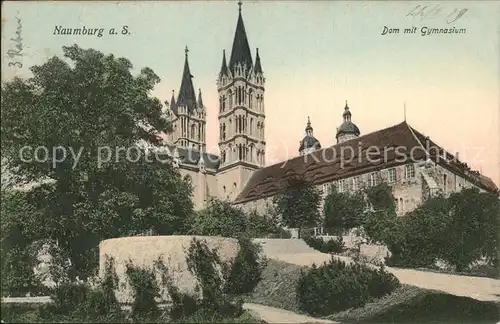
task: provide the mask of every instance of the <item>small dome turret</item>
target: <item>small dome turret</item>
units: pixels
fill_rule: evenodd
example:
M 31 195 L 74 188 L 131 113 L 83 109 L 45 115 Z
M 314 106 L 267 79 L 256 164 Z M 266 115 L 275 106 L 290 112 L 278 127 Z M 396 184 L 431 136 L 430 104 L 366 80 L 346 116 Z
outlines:
M 307 125 L 305 129 L 306 133 L 305 137 L 300 141 L 299 152 L 300 156 L 311 152 L 321 148 L 320 142 L 313 136 L 313 129 L 311 125 L 310 119 L 308 116 L 308 120 Z
M 358 137 L 360 134 L 359 128 L 351 121 L 351 117 L 352 115 L 350 111 L 346 100 L 346 104 L 344 110 L 343 117 L 344 121 L 343 122 L 337 130 L 336 136 L 337 140 L 337 143 L 339 143 Z

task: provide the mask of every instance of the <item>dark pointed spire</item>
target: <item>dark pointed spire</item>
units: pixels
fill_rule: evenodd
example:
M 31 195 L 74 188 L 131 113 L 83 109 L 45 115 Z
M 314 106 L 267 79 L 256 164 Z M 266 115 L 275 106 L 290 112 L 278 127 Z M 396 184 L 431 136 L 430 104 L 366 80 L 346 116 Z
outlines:
M 312 136 L 313 132 L 313 129 L 311 125 L 310 119 L 309 115 L 308 118 L 307 125 L 305 129 L 306 133 L 306 135 Z
M 256 74 L 259 73 L 263 73 L 261 65 L 261 62 L 259 54 L 259 50 L 257 47 L 256 52 L 256 59 L 254 71 Z
M 226 62 L 226 58 L 225 49 L 223 51 L 223 59 L 221 68 L 220 73 L 222 75 L 228 76 L 229 74 L 228 67 Z
M 347 100 L 346 99 L 346 104 L 344 110 L 343 116 L 345 121 L 350 121 L 351 113 L 348 106 Z
M 172 95 L 170 103 L 170 108 L 173 112 L 176 116 L 178 112 L 177 110 L 177 106 L 175 100 L 174 90 L 172 90 Z
M 202 108 L 203 107 L 203 103 L 201 89 L 199 89 L 198 100 L 198 107 Z
M 239 63 L 246 64 L 246 68 L 245 73 L 247 73 L 253 65 L 253 62 L 248 41 L 242 17 L 241 10 L 241 1 L 238 3 L 239 7 L 239 13 L 238 18 L 233 45 L 230 58 L 229 67 L 234 74 L 234 66 Z
M 189 66 L 188 61 L 188 53 L 189 51 L 186 45 L 185 52 L 185 62 L 183 74 L 179 94 L 176 105 L 179 107 L 184 106 L 188 107 L 188 110 L 191 111 L 196 108 L 196 97 L 192 81 L 193 75 L 191 75 Z

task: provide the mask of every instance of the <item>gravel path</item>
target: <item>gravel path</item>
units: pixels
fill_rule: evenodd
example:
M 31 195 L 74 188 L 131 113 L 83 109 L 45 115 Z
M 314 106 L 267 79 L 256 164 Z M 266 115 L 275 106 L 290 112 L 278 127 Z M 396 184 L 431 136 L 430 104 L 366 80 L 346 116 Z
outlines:
M 331 320 L 319 319 L 307 316 L 302 315 L 289 311 L 277 308 L 262 305 L 258 304 L 246 303 L 242 307 L 255 316 L 258 316 L 262 320 L 268 323 L 340 323 Z
M 415 286 L 426 289 L 436 290 L 459 296 L 469 297 L 477 300 L 486 301 L 500 301 L 500 280 L 488 278 L 446 274 L 414 270 L 385 267 L 399 279 L 401 283 Z M 303 240 L 293 239 L 267 239 L 258 241 L 263 243 L 263 252 L 268 258 L 302 266 L 308 266 L 314 263 L 318 265 L 332 258 L 330 254 L 321 253 L 309 247 Z M 340 259 L 349 262 L 353 261 L 350 258 L 341 256 L 334 256 Z

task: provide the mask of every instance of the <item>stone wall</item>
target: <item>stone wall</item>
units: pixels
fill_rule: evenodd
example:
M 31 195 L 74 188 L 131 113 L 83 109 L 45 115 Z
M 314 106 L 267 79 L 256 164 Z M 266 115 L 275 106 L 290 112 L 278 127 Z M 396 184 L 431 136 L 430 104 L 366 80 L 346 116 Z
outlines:
M 126 266 L 129 261 L 136 267 L 151 269 L 156 261 L 161 257 L 169 270 L 169 273 L 173 279 L 175 284 L 182 292 L 194 294 L 196 282 L 196 278 L 188 271 L 186 259 L 186 252 L 193 238 L 204 239 L 210 249 L 217 248 L 220 256 L 223 261 L 227 261 L 235 257 L 238 250 L 238 242 L 234 239 L 218 237 L 190 236 L 142 236 L 140 237 L 131 237 L 117 238 L 105 240 L 100 243 L 99 252 L 100 276 L 104 276 L 104 271 L 106 256 L 114 258 L 115 264 L 115 269 L 120 282 L 119 287 L 115 292 L 117 298 L 120 303 L 131 303 L 133 298 L 126 274 Z M 169 302 L 168 292 L 162 288 L 161 296 L 158 302 Z M 160 273 L 157 274 L 159 280 Z

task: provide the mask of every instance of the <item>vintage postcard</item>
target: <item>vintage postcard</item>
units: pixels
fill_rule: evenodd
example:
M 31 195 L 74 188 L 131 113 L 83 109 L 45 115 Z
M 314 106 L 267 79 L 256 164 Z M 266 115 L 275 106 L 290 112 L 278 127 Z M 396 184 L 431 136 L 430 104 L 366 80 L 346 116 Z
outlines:
M 500 5 L 493 1 L 5 1 L 2 5 L 2 80 L 1 109 L 2 201 L 2 275 L 9 279 L 2 286 L 2 321 L 59 321 L 67 321 L 189 321 L 221 321 L 312 322 L 321 316 L 325 322 L 382 321 L 423 322 L 431 318 L 445 322 L 498 321 L 498 254 L 500 162 Z M 55 303 L 55 313 L 8 308 L 28 302 L 35 294 L 41 303 Z M 181 301 L 171 293 L 192 294 L 192 304 L 163 309 L 155 301 Z M 159 269 L 176 269 L 168 285 L 148 275 Z M 259 243 L 270 264 L 259 263 L 250 246 Z M 214 264 L 229 260 L 233 267 L 220 277 Z M 124 289 L 107 280 L 113 264 Z M 228 296 L 246 295 L 243 306 L 232 302 Z M 81 298 L 72 293 L 76 284 L 87 287 Z M 290 273 L 324 263 L 324 270 Z M 435 301 L 436 308 L 428 313 L 422 298 Z M 381 298 L 391 299 L 392 310 L 385 309 Z M 133 305 L 131 310 L 120 311 L 119 303 Z M 379 303 L 378 307 L 363 309 L 368 302 Z M 211 248 L 219 249 L 220 258 L 210 254 Z M 374 273 L 370 265 L 387 267 Z

